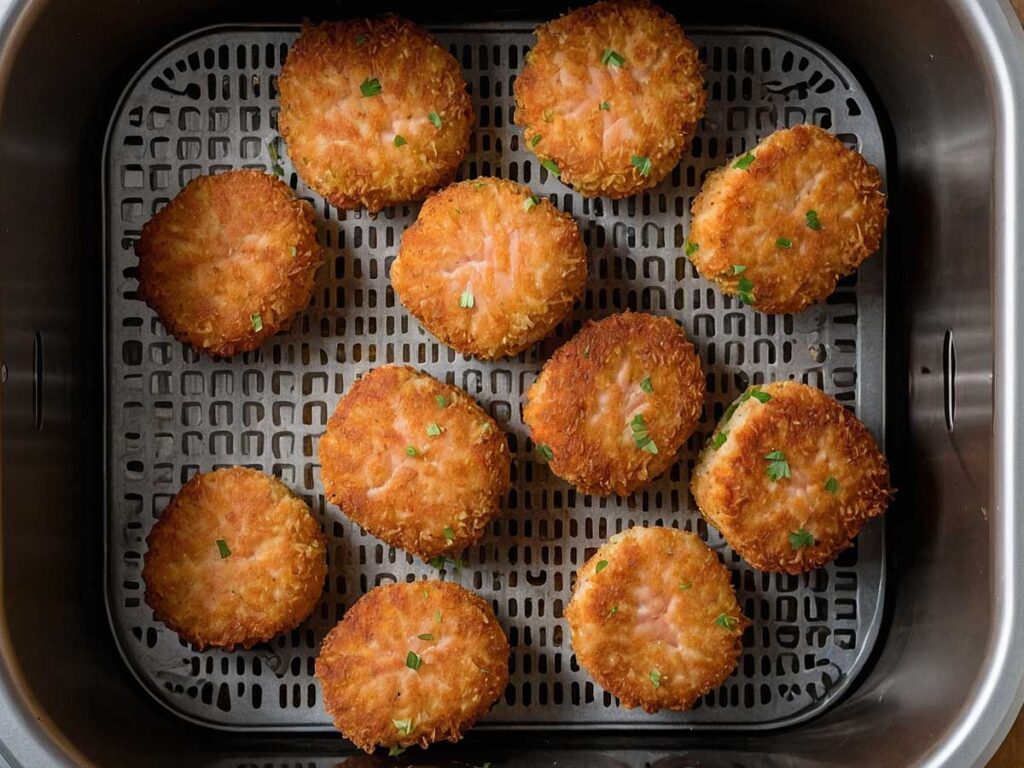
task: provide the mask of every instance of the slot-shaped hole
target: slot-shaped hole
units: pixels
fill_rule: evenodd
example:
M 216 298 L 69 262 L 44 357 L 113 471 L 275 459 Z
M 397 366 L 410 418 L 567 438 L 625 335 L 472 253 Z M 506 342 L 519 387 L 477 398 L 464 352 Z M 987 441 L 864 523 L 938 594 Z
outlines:
M 953 432 L 955 419 L 955 401 L 956 391 L 955 387 L 956 369 L 956 361 L 955 348 L 952 331 L 948 328 L 944 334 L 943 345 L 943 391 L 944 413 L 947 430 Z

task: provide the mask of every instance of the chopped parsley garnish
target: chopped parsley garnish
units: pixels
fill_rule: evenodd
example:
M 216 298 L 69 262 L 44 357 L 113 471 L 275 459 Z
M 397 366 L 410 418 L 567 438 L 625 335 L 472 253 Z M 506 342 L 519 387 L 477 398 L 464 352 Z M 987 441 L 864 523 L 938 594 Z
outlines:
M 689 590 L 692 586 L 692 582 L 681 582 L 677 587 L 682 591 Z
M 785 238 L 778 238 L 776 241 L 776 246 L 782 249 L 790 249 L 793 244 L 792 240 Z
M 393 746 L 389 749 L 388 756 L 392 757 L 401 755 L 406 751 L 406 747 Z
M 434 635 L 429 633 L 425 633 L 423 634 L 417 635 L 418 639 L 426 641 L 434 641 Z
M 275 141 L 272 140 L 267 143 L 268 151 L 272 165 L 271 169 L 274 174 L 278 176 L 284 176 L 284 170 L 280 163 L 280 158 L 277 146 Z
M 555 162 L 551 160 L 545 159 L 541 163 L 544 168 L 557 177 L 560 175 L 560 171 L 559 167 Z
M 442 120 L 437 112 L 429 112 L 428 118 L 435 128 L 440 129 L 442 126 Z
M 715 620 L 715 623 L 728 630 L 734 629 L 738 624 L 738 619 L 722 612 Z
M 412 728 L 412 718 L 406 719 L 393 719 L 393 723 L 395 727 L 400 735 L 409 735 Z
M 367 35 L 361 34 L 355 38 L 355 43 L 357 47 L 360 47 L 367 42 Z
M 445 573 L 445 568 L 446 564 L 450 563 L 456 571 L 464 567 L 466 563 L 460 559 L 452 559 L 442 556 L 436 556 L 429 561 L 430 566 L 440 571 L 442 575 Z
M 261 315 L 259 312 L 250 315 L 250 319 L 253 330 L 258 333 L 263 330 L 263 323 Z
M 441 623 L 442 619 L 442 615 L 440 610 L 435 610 L 434 614 L 434 618 L 436 623 Z
M 382 92 L 382 86 L 378 78 L 367 78 L 360 84 L 360 90 L 363 97 L 372 97 L 378 95 Z
M 231 555 L 231 551 L 226 541 L 226 540 L 221 539 L 216 541 L 216 544 L 218 548 L 221 558 L 224 559 Z
M 648 176 L 651 170 L 651 163 L 650 158 L 645 156 L 633 155 L 631 158 L 631 163 L 637 170 L 640 175 L 644 177 Z
M 609 610 L 605 618 L 609 618 L 614 615 L 618 612 L 618 607 L 617 605 L 613 605 Z
M 447 398 L 443 395 L 436 395 L 435 399 L 438 409 L 443 409 L 448 406 L 448 402 Z
M 531 147 L 535 147 L 541 140 L 541 134 L 536 134 L 531 138 L 530 143 Z
M 754 153 L 748 152 L 736 160 L 733 165 L 733 168 L 744 170 L 747 170 L 754 161 L 756 159 Z
M 649 677 L 654 688 L 659 688 L 661 683 L 662 677 L 662 673 L 656 668 L 651 670 Z
M 406 455 L 410 457 L 415 457 L 419 455 L 417 448 L 411 445 L 407 445 L 405 449 Z
M 755 297 L 753 291 L 754 287 L 754 283 L 747 278 L 741 276 L 737 285 L 739 296 L 743 304 L 751 306 L 755 304 Z
M 755 399 L 763 404 L 771 400 L 772 396 L 768 393 L 761 391 L 760 386 L 755 386 L 749 390 L 748 396 Z
M 654 389 L 651 381 L 650 376 L 648 376 L 641 380 L 639 387 L 646 393 L 653 393 Z
M 546 463 L 552 461 L 554 457 L 552 449 L 547 444 L 540 443 L 536 445 L 536 450 Z
M 435 423 L 430 423 L 426 428 L 426 434 L 431 437 L 436 437 L 441 435 L 443 430 L 439 425 Z
M 827 492 L 833 495 L 837 493 L 839 489 L 839 485 L 837 480 L 834 476 L 830 476 L 827 480 L 824 487 Z
M 788 538 L 790 544 L 793 549 L 797 550 L 813 546 L 815 542 L 813 535 L 804 528 L 801 528 L 796 531 L 789 533 Z
M 820 230 L 822 226 L 817 213 L 815 210 L 808 210 L 805 215 L 805 222 L 807 227 L 816 231 Z
M 399 147 L 403 146 L 407 143 L 406 139 L 400 135 L 396 135 L 394 138 L 394 146 Z
M 731 270 L 730 269 L 732 275 L 739 275 L 747 270 L 747 266 L 741 265 L 732 265 Z
M 422 663 L 421 657 L 413 651 L 409 650 L 406 658 L 405 665 L 409 668 L 417 672 Z
M 294 258 L 297 254 L 297 250 L 296 246 L 291 246 L 290 251 L 290 255 Z
M 642 414 L 637 413 L 633 418 L 630 425 L 636 445 L 642 450 L 652 454 L 658 454 L 658 449 L 653 439 L 649 436 L 647 424 Z
M 529 211 L 541 202 L 541 197 L 534 195 L 532 195 L 523 200 L 523 208 L 525 211 Z
M 685 254 L 688 258 L 698 251 L 700 247 L 699 244 L 689 241 L 687 241 L 685 247 Z
M 460 308 L 471 309 L 474 307 L 474 296 L 470 287 L 467 286 L 466 290 L 460 295 L 459 302 Z
M 762 391 L 760 385 L 755 385 L 742 393 L 727 409 L 724 414 L 721 422 L 723 425 L 727 423 L 740 405 L 752 397 L 763 403 L 767 402 L 772 399 L 771 395 Z
M 450 526 L 444 528 L 443 533 L 446 542 L 450 544 L 454 541 L 455 535 L 453 530 Z
M 601 58 L 601 64 L 620 67 L 624 64 L 625 60 L 623 56 L 611 48 L 607 48 L 604 52 Z
M 606 101 L 604 101 L 600 103 L 599 108 L 600 110 L 605 111 L 610 110 L 610 102 Z
M 765 454 L 764 459 L 770 463 L 766 468 L 766 474 L 771 480 L 776 481 L 785 478 L 791 478 L 791 470 L 784 454 L 781 450 L 776 450 Z
M 608 560 L 600 560 L 595 567 L 595 573 L 599 573 L 603 570 L 608 566 Z
M 727 441 L 728 433 L 724 431 L 719 431 L 713 436 L 712 441 L 713 448 L 717 450 Z

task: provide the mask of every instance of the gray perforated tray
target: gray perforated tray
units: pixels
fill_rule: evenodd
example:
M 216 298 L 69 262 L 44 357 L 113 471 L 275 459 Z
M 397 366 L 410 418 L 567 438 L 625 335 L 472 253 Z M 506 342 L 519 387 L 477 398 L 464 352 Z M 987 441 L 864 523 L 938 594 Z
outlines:
M 462 64 L 479 118 L 462 176 L 497 175 L 525 182 L 577 218 L 588 246 L 591 270 L 584 302 L 554 335 L 516 359 L 489 363 L 465 359 L 434 340 L 397 303 L 387 277 L 403 229 L 416 218 L 417 204 L 390 209 L 377 216 L 335 210 L 301 184 L 283 150 L 284 177 L 317 209 L 321 241 L 329 252 L 308 311 L 260 350 L 228 360 L 208 358 L 175 341 L 136 295 L 134 243 L 145 221 L 196 175 L 241 167 L 272 169 L 267 144 L 276 139 L 276 72 L 298 29 L 260 26 L 207 28 L 172 43 L 145 65 L 126 90 L 111 122 L 104 161 L 107 373 L 107 599 L 113 631 L 130 668 L 155 698 L 184 718 L 222 728 L 314 730 L 329 727 L 312 672 L 319 641 L 353 601 L 379 582 L 437 577 L 439 573 L 363 533 L 323 500 L 315 444 L 339 398 L 357 376 L 382 363 L 407 362 L 468 390 L 506 428 L 514 461 L 512 486 L 503 514 L 460 571 L 446 574 L 491 600 L 512 644 L 511 685 L 485 722 L 499 725 L 762 728 L 792 723 L 820 711 L 839 696 L 862 667 L 877 636 L 884 590 L 883 527 L 869 524 L 854 547 L 825 569 L 800 577 L 760 574 L 748 568 L 698 516 L 686 487 L 695 454 L 725 406 L 750 382 L 797 377 L 834 395 L 883 437 L 883 255 L 874 256 L 827 301 L 793 317 L 755 314 L 699 278 L 682 253 L 692 199 L 705 173 L 779 127 L 810 121 L 834 131 L 884 171 L 883 143 L 872 108 L 855 79 L 833 56 L 800 38 L 769 30 L 690 29 L 707 68 L 708 109 L 690 155 L 657 189 L 626 201 L 585 200 L 540 170 L 512 123 L 512 81 L 532 41 L 529 24 L 437 28 L 436 33 Z M 143 600 L 142 557 L 149 528 L 178 488 L 194 473 L 238 463 L 275 473 L 309 501 L 329 537 L 330 572 L 321 606 L 297 631 L 251 651 L 196 653 L 158 622 Z M 663 524 L 696 530 L 721 554 L 733 573 L 743 611 L 753 622 L 737 672 L 689 712 L 652 715 L 622 709 L 576 665 L 563 618 L 574 572 L 605 538 L 633 524 Z M 629 307 L 674 316 L 695 340 L 707 375 L 708 402 L 701 426 L 670 471 L 643 492 L 624 499 L 582 497 L 534 461 L 521 416 L 521 399 L 545 359 L 586 320 Z

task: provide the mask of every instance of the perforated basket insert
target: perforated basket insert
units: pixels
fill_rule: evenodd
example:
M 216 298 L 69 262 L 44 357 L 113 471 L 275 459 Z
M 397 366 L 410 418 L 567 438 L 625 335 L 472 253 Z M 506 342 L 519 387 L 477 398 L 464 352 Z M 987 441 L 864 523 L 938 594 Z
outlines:
M 502 517 L 479 545 L 468 551 L 466 568 L 445 574 L 490 599 L 512 642 L 511 683 L 485 724 L 670 728 L 678 726 L 766 728 L 795 722 L 829 706 L 861 668 L 877 635 L 883 592 L 883 527 L 876 521 L 832 566 L 804 576 L 764 575 L 749 569 L 699 517 L 686 488 L 695 455 L 725 406 L 750 383 L 790 377 L 824 388 L 882 437 L 883 259 L 876 254 L 828 300 L 796 316 L 765 316 L 743 307 L 700 278 L 682 254 L 691 201 L 705 173 L 779 127 L 810 121 L 836 132 L 884 172 L 883 145 L 874 112 L 853 76 L 829 54 L 803 40 L 773 31 L 690 29 L 707 65 L 708 111 L 690 154 L 657 189 L 632 199 L 585 200 L 540 169 L 512 124 L 512 82 L 532 41 L 529 25 L 435 29 L 463 66 L 479 119 L 461 175 L 496 175 L 527 183 L 578 219 L 589 250 L 591 273 L 584 302 L 553 336 L 517 358 L 490 363 L 464 359 L 426 333 L 398 304 L 387 277 L 403 229 L 416 218 L 416 204 L 387 210 L 377 217 L 335 210 L 300 183 L 277 135 L 276 75 L 297 28 L 237 27 L 205 29 L 168 46 L 136 75 L 112 119 L 105 160 L 107 291 L 107 591 L 113 630 L 130 667 L 153 696 L 184 718 L 229 729 L 329 729 L 312 670 L 320 641 L 352 602 L 377 583 L 437 577 L 439 573 L 361 532 L 323 499 L 315 444 L 338 400 L 358 376 L 380 364 L 403 361 L 466 389 L 508 430 L 514 481 Z M 173 340 L 137 295 L 133 244 L 146 220 L 196 175 L 243 167 L 271 170 L 268 143 L 279 142 L 286 180 L 315 205 L 328 258 L 310 305 L 290 332 L 277 335 L 259 351 L 226 360 L 208 358 Z M 330 572 L 322 604 L 298 630 L 252 651 L 196 653 L 156 620 L 144 602 L 141 569 L 146 535 L 172 496 L 193 474 L 238 463 L 274 473 L 308 500 L 329 535 Z M 652 715 L 622 709 L 577 667 L 563 617 L 575 569 L 610 535 L 635 525 L 665 524 L 699 532 L 731 568 L 744 613 L 753 620 L 737 672 L 689 712 Z M 624 499 L 582 497 L 536 462 L 521 417 L 522 396 L 551 352 L 590 319 L 628 308 L 675 317 L 695 341 L 707 375 L 708 403 L 701 427 L 670 471 L 643 492 Z

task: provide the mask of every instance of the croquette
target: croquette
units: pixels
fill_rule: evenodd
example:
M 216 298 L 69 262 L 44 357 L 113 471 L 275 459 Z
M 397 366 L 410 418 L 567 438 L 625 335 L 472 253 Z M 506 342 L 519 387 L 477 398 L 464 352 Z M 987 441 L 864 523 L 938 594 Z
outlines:
M 830 133 L 813 125 L 802 125 L 774 132 L 751 150 L 708 175 L 691 208 L 692 216 L 686 252 L 701 275 L 759 311 L 776 314 L 797 312 L 833 293 L 838 279 L 855 271 L 880 245 L 887 212 L 880 171 Z
M 430 332 L 458 351 L 484 360 L 514 355 L 551 333 L 582 295 L 587 275 L 586 251 L 575 220 L 523 185 L 491 178 L 456 183 L 426 200 L 414 225 L 403 233 L 399 254 L 391 270 L 391 281 L 401 302 Z
M 148 535 L 142 575 L 145 582 L 145 598 L 157 618 L 200 651 L 209 646 L 231 649 L 237 646 L 247 648 L 295 628 L 314 610 L 320 598 L 326 575 L 326 540 L 308 506 L 277 479 L 247 467 L 232 467 L 194 476 L 176 494 Z
M 317 242 L 312 206 L 296 197 L 290 188 L 279 179 L 255 170 L 238 170 L 212 176 L 198 176 L 146 223 L 134 249 L 138 258 L 138 294 L 157 314 L 172 336 L 212 355 L 227 357 L 259 347 L 269 337 L 290 325 L 294 317 L 309 304 L 322 254 Z
M 837 401 L 813 387 L 792 380 L 751 387 L 728 408 L 701 455 L 692 477 L 691 490 L 704 517 L 716 527 L 737 553 L 758 570 L 797 573 L 812 570 L 830 562 L 849 545 L 867 520 L 883 513 L 892 497 L 887 461 L 864 425 Z
M 540 457 L 547 460 L 552 471 L 584 493 L 601 495 L 633 493 L 673 465 L 678 450 L 695 430 L 702 411 L 705 385 L 699 357 L 681 328 L 671 318 L 628 312 L 590 323 L 552 355 L 529 390 L 523 415 Z
M 505 435 L 495 422 L 466 392 L 407 366 L 386 365 L 370 371 L 352 385 L 337 406 L 319 443 L 322 482 L 327 499 L 357 524 L 390 545 L 401 548 L 425 560 L 457 553 L 480 540 L 490 522 L 500 514 L 500 504 L 510 486 L 510 456 Z
M 280 99 L 279 128 L 292 163 L 305 183 L 340 209 L 366 207 L 371 213 L 398 203 L 422 199 L 431 190 L 452 181 L 468 147 L 474 111 L 459 64 L 429 33 L 401 17 L 388 15 L 378 19 L 358 19 L 307 26 L 290 49 L 279 79 Z
M 703 115 L 706 98 L 698 52 L 672 15 L 647 0 L 614 0 L 586 5 L 536 29 L 536 41 L 514 86 L 516 102 L 515 122 L 523 128 L 523 140 L 548 169 L 585 196 L 623 198 L 656 186 L 676 166 L 689 144 Z
M 323 690 L 324 705 L 336 728 L 358 747 L 370 753 L 377 747 L 400 749 L 416 744 L 424 748 L 437 741 L 457 742 L 468 728 L 491 709 L 508 684 L 510 647 L 489 603 L 457 584 L 433 580 L 377 586 L 356 602 L 324 639 L 314 670 Z
M 566 610 L 573 650 L 579 662 L 601 686 L 619 698 L 623 708 L 641 707 L 646 711 L 689 709 L 701 696 L 722 684 L 735 668 L 742 648 L 741 637 L 748 623 L 741 613 L 727 569 L 709 547 L 694 534 L 663 527 L 634 527 L 609 539 L 579 570 L 573 596 Z

